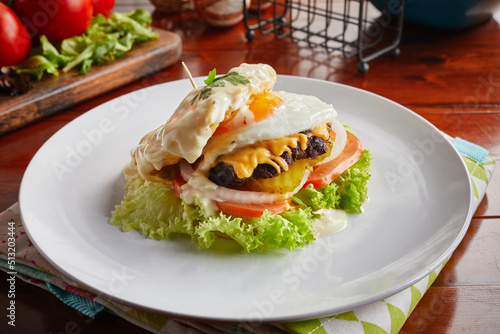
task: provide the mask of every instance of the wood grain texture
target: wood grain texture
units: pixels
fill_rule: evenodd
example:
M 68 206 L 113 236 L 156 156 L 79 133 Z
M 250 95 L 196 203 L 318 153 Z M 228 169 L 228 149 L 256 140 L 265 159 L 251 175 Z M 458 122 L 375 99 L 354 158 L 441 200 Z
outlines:
M 498 243 L 498 235 L 500 235 L 500 219 L 490 218 L 474 218 L 471 222 L 468 232 L 447 263 L 440 274 L 434 282 L 434 286 L 457 286 L 470 285 L 485 286 L 497 282 L 500 274 L 500 243 Z
M 466 288 L 462 287 L 439 287 L 432 286 L 426 293 L 400 332 L 400 334 L 418 334 L 422 333 L 443 334 L 447 333 L 454 334 L 468 334 L 472 333 L 491 334 L 497 334 L 500 327 L 500 297 L 500 287 L 496 286 L 471 286 Z
M 36 120 L 60 111 L 75 104 L 79 103 L 127 84 L 145 76 L 150 76 L 156 72 L 172 65 L 179 59 L 182 49 L 180 37 L 171 32 L 155 28 L 159 35 L 159 39 L 142 43 L 137 43 L 131 51 L 113 61 L 93 66 L 86 75 L 75 75 L 75 70 L 65 73 L 61 71 L 58 77 L 47 75 L 39 81 L 33 83 L 33 89 L 23 95 L 14 97 L 0 96 L 0 135 L 18 128 Z

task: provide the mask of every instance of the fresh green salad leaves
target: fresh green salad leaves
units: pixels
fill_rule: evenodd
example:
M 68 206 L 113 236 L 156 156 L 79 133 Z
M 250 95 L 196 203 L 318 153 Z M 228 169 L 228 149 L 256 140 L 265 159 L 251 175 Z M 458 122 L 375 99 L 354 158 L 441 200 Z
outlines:
M 128 187 L 128 193 L 120 204 L 113 211 L 110 224 L 121 227 L 124 231 L 137 230 L 147 237 L 155 239 L 165 239 L 176 233 L 187 234 L 203 248 L 211 247 L 218 233 L 226 234 L 242 247 L 245 252 L 258 252 L 268 249 L 285 247 L 291 249 L 302 247 L 314 240 L 312 224 L 315 217 L 314 211 L 323 208 L 341 209 L 352 212 L 361 212 L 361 205 L 367 196 L 367 184 L 370 176 L 369 172 L 371 159 L 369 151 L 365 150 L 360 160 L 338 177 L 335 181 L 321 189 L 302 189 L 293 198 L 294 204 L 298 205 L 298 209 L 275 215 L 268 211 L 258 218 L 244 218 L 221 213 L 205 218 L 199 205 L 186 203 L 175 196 L 170 187 L 157 183 L 146 183 L 137 178 Z
M 216 238 L 216 233 L 225 233 L 240 245 L 245 252 L 257 252 L 267 248 L 277 248 L 286 247 L 290 249 L 301 247 L 313 241 L 312 226 L 312 214 L 309 208 L 286 212 L 276 215 L 267 210 L 260 218 L 247 218 L 221 214 L 208 217 L 203 216 L 201 207 L 195 204 L 188 204 L 176 197 L 170 188 L 158 183 L 142 184 L 138 187 L 129 187 L 129 191 L 122 202 L 113 212 L 110 224 L 121 227 L 123 231 L 137 230 L 149 238 L 156 239 L 165 239 L 176 233 L 187 234 L 203 248 L 211 247 Z
M 367 185 L 370 178 L 371 155 L 369 151 L 365 149 L 360 159 L 352 166 L 344 172 L 331 183 L 320 189 L 307 188 L 303 189 L 296 193 L 292 199 L 295 204 L 306 206 L 316 210 L 322 208 L 328 208 L 345 210 L 351 212 L 362 213 L 362 204 L 367 198 Z
M 13 67 L 19 75 L 28 74 L 33 76 L 40 80 L 45 73 L 49 73 L 53 75 L 58 76 L 59 74 L 57 65 L 52 62 L 45 57 L 40 55 L 34 55 L 25 60 L 21 63 Z
M 79 74 L 86 74 L 92 65 L 114 60 L 130 50 L 135 43 L 156 39 L 158 35 L 148 26 L 152 20 L 151 15 L 143 8 L 126 13 L 112 13 L 108 19 L 99 14 L 93 18 L 85 33 L 63 40 L 56 48 L 44 35 L 40 39 L 40 47 L 31 51 L 31 56 L 22 62 L 12 67 L 17 73 L 31 75 L 39 80 L 47 73 L 58 76 L 60 68 L 64 73 L 75 68 L 79 68 Z

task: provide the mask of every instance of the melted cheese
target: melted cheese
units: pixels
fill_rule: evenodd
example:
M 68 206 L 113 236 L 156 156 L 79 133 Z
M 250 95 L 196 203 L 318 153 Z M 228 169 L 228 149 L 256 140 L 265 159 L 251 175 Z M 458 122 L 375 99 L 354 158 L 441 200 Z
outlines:
M 333 122 L 336 117 L 336 112 L 331 105 L 325 104 L 315 97 L 289 93 L 281 91 L 273 91 L 273 94 L 281 99 L 283 103 L 275 108 L 273 114 L 253 124 L 246 126 L 214 136 L 208 141 L 203 151 L 204 159 L 211 165 L 216 162 L 217 158 L 223 155 L 228 154 L 237 149 L 258 143 L 264 141 L 289 136 Z M 247 112 L 248 106 L 246 105 L 238 110 L 238 114 Z M 323 130 L 323 133 L 319 137 L 329 138 L 327 132 Z
M 300 145 L 302 150 L 307 150 L 307 139 L 312 136 L 316 136 L 325 140 L 329 140 L 329 130 L 326 123 L 312 129 L 310 133 L 306 135 L 301 133 L 270 140 L 263 141 L 252 145 L 247 146 L 220 157 L 215 164 L 222 162 L 232 166 L 238 178 L 242 179 L 250 177 L 256 167 L 260 164 L 268 164 L 275 168 L 278 173 L 288 170 L 288 164 L 281 156 L 285 151 L 291 156 L 291 149 Z
M 252 174 L 254 169 L 260 164 L 268 164 L 272 166 L 280 173 L 282 169 L 286 171 L 288 168 L 288 164 L 284 159 L 280 157 L 285 151 L 291 154 L 291 148 L 295 148 L 299 143 L 304 151 L 307 147 L 307 136 L 303 134 L 296 134 L 298 135 L 284 137 L 272 140 L 265 141 L 254 144 L 235 151 L 232 153 L 222 156 L 219 161 L 233 166 L 236 175 L 241 179 L 250 177 Z

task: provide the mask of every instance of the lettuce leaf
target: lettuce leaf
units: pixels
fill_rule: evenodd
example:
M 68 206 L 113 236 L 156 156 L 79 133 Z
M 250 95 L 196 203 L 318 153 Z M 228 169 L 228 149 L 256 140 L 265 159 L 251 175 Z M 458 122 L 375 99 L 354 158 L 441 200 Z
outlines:
M 333 181 L 337 186 L 338 184 L 340 197 L 339 204 L 339 209 L 348 211 L 362 213 L 362 204 L 367 198 L 367 192 L 368 190 L 367 185 L 370 178 L 371 156 L 368 150 L 364 150 L 360 159 L 352 166 L 337 178 Z
M 302 189 L 293 198 L 293 202 L 300 207 L 295 210 L 286 211 L 278 215 L 266 210 L 261 217 L 256 218 L 240 217 L 219 212 L 207 218 L 203 213 L 203 209 L 198 203 L 188 204 L 174 195 L 170 187 L 162 184 L 145 182 L 138 177 L 127 183 L 128 193 L 112 213 L 110 224 L 121 227 L 123 231 L 137 230 L 147 237 L 155 239 L 167 239 L 174 233 L 186 234 L 202 248 L 211 248 L 218 235 L 224 234 L 240 245 L 244 252 L 260 252 L 267 249 L 286 248 L 290 250 L 302 247 L 314 241 L 312 224 L 316 217 L 313 212 L 321 208 L 342 209 L 353 212 L 361 212 L 361 205 L 367 196 L 367 183 L 369 179 L 370 153 L 365 149 L 360 160 L 330 184 L 320 189 Z
M 175 196 L 169 188 L 163 185 L 155 183 L 134 182 L 129 188 L 128 192 L 125 196 L 121 204 L 116 207 L 112 214 L 112 218 L 109 224 L 120 226 L 124 231 L 139 230 L 143 235 L 153 239 L 166 239 L 173 233 L 185 233 L 189 234 L 193 227 L 186 225 L 182 218 L 183 213 L 181 200 Z
M 321 208 L 328 208 L 344 210 L 351 212 L 362 213 L 362 204 L 367 198 L 367 185 L 370 178 L 371 156 L 369 151 L 365 149 L 361 157 L 357 162 L 338 177 L 330 184 L 320 189 L 306 188 L 301 190 L 295 194 L 292 200 L 296 204 L 311 208 L 313 210 L 317 210 Z
M 92 18 L 92 21 L 84 34 L 63 41 L 61 48 L 64 55 L 73 55 L 74 58 L 64 66 L 63 71 L 66 72 L 80 65 L 80 74 L 86 74 L 92 64 L 100 64 L 106 61 L 111 61 L 127 52 L 131 49 L 135 42 L 144 42 L 158 38 L 158 33 L 155 32 L 148 26 L 151 22 L 151 15 L 146 11 L 142 9 L 138 9 L 127 13 L 112 13 L 108 20 L 100 14 Z
M 216 234 L 225 234 L 238 243 L 245 252 L 257 252 L 270 248 L 278 248 L 285 247 L 291 250 L 298 247 L 302 247 L 314 240 L 312 226 L 312 213 L 309 208 L 296 210 L 276 215 L 267 210 L 260 218 L 250 218 L 227 215 L 221 212 L 217 215 L 206 217 L 202 214 L 201 206 L 197 204 L 188 204 L 176 197 L 168 186 L 156 183 L 146 183 L 134 180 L 129 187 L 129 192 L 112 213 L 110 224 L 121 227 L 123 231 L 137 230 L 149 238 L 158 239 L 167 239 L 174 233 L 180 233 L 187 234 L 203 248 L 211 247 L 216 238 Z
M 108 19 L 100 14 L 93 17 L 89 26 L 83 34 L 65 39 L 60 43 L 54 45 L 44 36 L 40 37 L 40 47 L 31 50 L 30 57 L 21 63 L 12 67 L 19 74 L 29 74 L 39 81 L 47 73 L 58 76 L 60 68 L 64 72 L 74 69 L 79 69 L 78 74 L 82 75 L 87 73 L 92 65 L 114 60 L 132 49 L 134 44 L 159 38 L 157 34 L 149 25 L 153 19 L 147 10 L 138 9 L 127 13 L 112 13 Z
M 60 75 L 55 64 L 42 55 L 36 55 L 30 57 L 26 59 L 20 63 L 12 67 L 16 72 L 18 74 L 23 75 L 29 75 L 35 77 L 39 81 L 46 72 L 55 76 Z

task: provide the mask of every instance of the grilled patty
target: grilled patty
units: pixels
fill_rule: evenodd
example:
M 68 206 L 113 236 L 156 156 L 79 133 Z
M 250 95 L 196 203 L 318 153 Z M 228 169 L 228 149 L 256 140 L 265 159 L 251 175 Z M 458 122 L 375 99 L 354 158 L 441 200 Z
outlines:
M 246 181 L 250 180 L 271 178 L 278 175 L 278 171 L 272 166 L 268 164 L 259 164 L 254 170 L 251 177 L 242 179 L 237 177 L 237 176 L 232 165 L 220 162 L 209 171 L 209 179 L 218 185 L 228 187 L 240 185 Z M 301 145 L 297 145 L 295 148 L 291 148 L 291 154 L 285 151 L 281 156 L 286 162 L 289 165 L 298 160 L 303 159 L 314 159 L 318 156 L 327 152 L 327 141 L 318 137 L 312 136 L 307 139 L 307 146 L 306 150 L 302 150 Z

